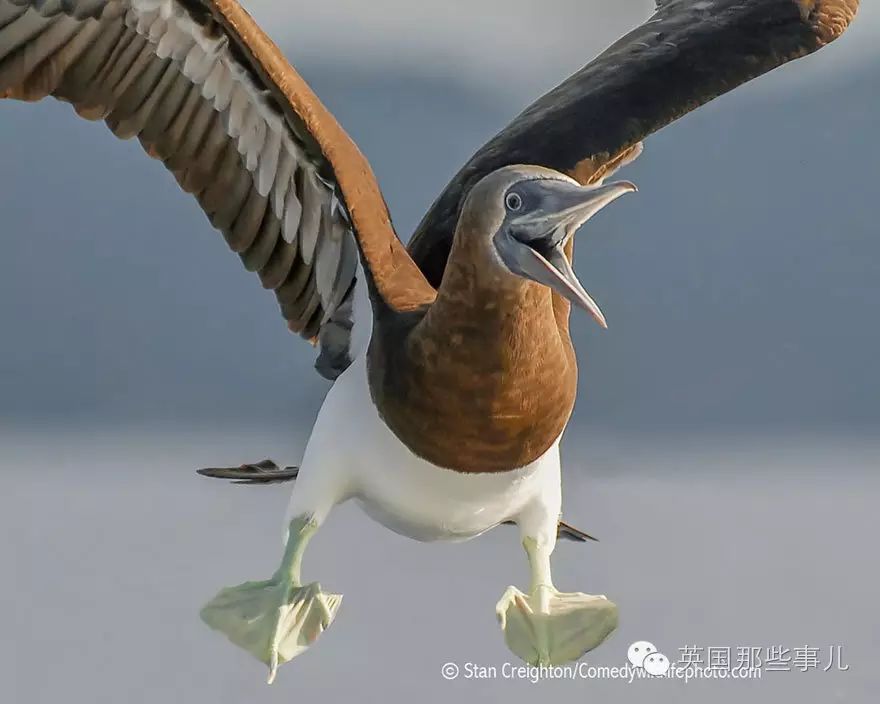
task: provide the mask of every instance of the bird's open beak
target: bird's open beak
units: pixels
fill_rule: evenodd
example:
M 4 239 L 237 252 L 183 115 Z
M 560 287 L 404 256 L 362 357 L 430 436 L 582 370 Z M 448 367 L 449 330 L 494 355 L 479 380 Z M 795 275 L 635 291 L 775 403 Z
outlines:
M 635 185 L 625 180 L 604 185 L 582 187 L 563 181 L 545 181 L 542 186 L 554 189 L 544 199 L 548 206 L 513 221 L 509 235 L 499 243 L 499 251 L 506 264 L 517 274 L 549 287 L 591 314 L 601 327 L 607 328 L 606 320 L 599 306 L 579 282 L 564 251 L 567 240 L 580 226 L 601 209 L 624 194 L 638 190 Z

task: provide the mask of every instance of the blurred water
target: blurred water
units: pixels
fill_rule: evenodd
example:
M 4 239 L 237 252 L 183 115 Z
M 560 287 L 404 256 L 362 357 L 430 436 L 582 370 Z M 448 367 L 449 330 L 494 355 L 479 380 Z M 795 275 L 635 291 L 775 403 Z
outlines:
M 52 702 L 276 702 L 359 699 L 426 703 L 503 697 L 506 702 L 533 702 L 536 696 L 558 696 L 570 701 L 739 703 L 746 697 L 759 701 L 868 702 L 880 683 L 874 654 L 880 652 L 876 507 L 880 494 L 880 442 L 847 438 L 702 439 L 696 444 L 681 439 L 573 434 L 564 447 L 565 517 L 601 538 L 597 545 L 560 544 L 554 562 L 558 586 L 607 594 L 621 605 L 621 626 L 611 640 L 588 658 L 593 664 L 623 664 L 628 643 L 647 638 L 674 659 L 684 645 L 820 647 L 842 645 L 848 672 L 770 672 L 754 681 L 583 681 L 443 680 L 439 668 L 447 662 L 500 666 L 509 659 L 493 616 L 494 602 L 509 583 L 525 586 L 526 566 L 514 529 L 502 528 L 464 544 L 418 544 L 384 530 L 348 504 L 336 510 L 306 555 L 306 576 L 346 595 L 339 618 L 312 651 L 282 669 L 277 685 L 266 687 L 263 667 L 200 624 L 197 610 L 220 586 L 271 574 L 280 553 L 280 524 L 289 491 L 283 487 L 237 487 L 196 477 L 194 467 L 272 457 L 296 462 L 303 440 L 281 430 L 215 429 L 184 432 L 159 429 L 7 427 L 1 432 L 0 601 L 5 608 L 0 654 L 0 701 L 21 704 Z

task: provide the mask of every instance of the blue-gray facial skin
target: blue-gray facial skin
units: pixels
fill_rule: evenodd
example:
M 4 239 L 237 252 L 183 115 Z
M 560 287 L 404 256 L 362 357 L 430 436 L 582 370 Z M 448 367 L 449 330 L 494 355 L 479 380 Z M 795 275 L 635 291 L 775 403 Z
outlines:
M 608 327 L 602 311 L 577 278 L 565 252 L 565 244 L 578 228 L 600 210 L 624 194 L 638 190 L 631 182 L 622 181 L 596 186 L 582 186 L 572 181 L 559 178 L 527 178 L 512 184 L 503 195 L 505 217 L 494 237 L 495 248 L 501 260 L 513 274 L 549 287 L 589 313 L 601 327 Z

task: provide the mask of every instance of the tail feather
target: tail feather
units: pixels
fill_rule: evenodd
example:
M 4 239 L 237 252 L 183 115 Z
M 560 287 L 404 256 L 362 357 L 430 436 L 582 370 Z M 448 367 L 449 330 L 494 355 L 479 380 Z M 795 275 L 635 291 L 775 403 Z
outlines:
M 197 470 L 200 475 L 212 478 L 227 479 L 237 484 L 262 485 L 286 482 L 295 480 L 298 474 L 299 468 L 294 466 L 281 467 L 270 458 L 256 463 L 248 463 L 235 467 L 204 468 Z
M 557 527 L 557 540 L 570 540 L 576 542 L 584 542 L 591 541 L 598 542 L 597 538 L 566 523 L 560 520 Z M 503 525 L 515 525 L 515 521 L 505 521 Z
M 558 524 L 557 534 L 558 538 L 562 538 L 579 542 L 591 541 L 598 542 L 598 539 L 593 536 L 570 525 L 560 520 Z

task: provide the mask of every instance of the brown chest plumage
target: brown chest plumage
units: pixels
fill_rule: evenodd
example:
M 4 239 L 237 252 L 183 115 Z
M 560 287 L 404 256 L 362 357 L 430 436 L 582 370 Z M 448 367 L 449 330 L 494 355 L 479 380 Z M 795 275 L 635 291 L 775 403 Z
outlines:
M 577 367 L 567 328 L 567 309 L 549 289 L 526 281 L 491 275 L 478 252 L 455 252 L 436 301 L 429 308 L 406 315 L 378 316 L 368 357 L 369 380 L 373 399 L 386 424 L 412 452 L 436 465 L 461 472 L 501 472 L 519 468 L 539 458 L 562 433 L 573 408 L 576 393 Z

